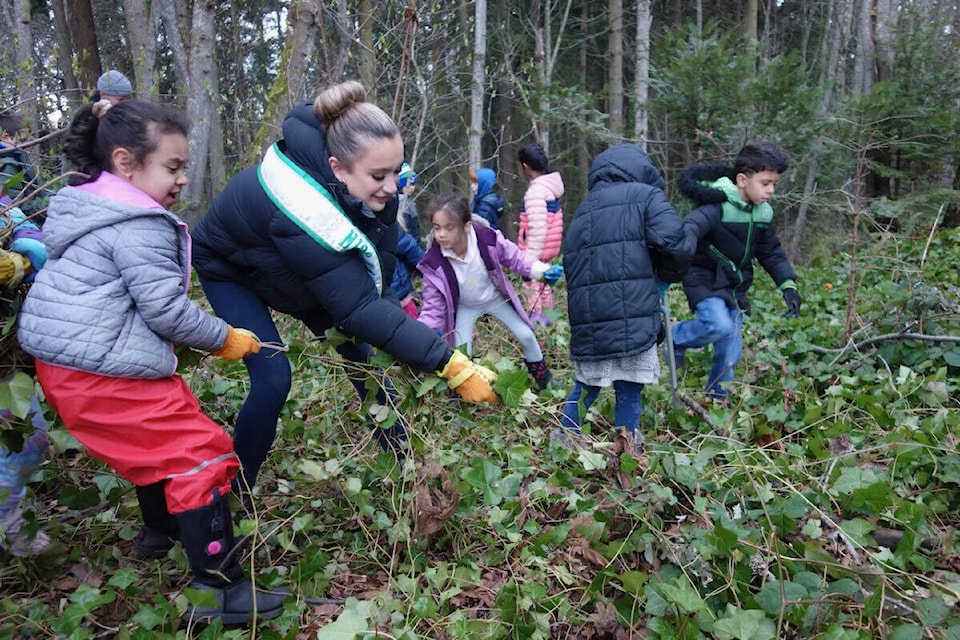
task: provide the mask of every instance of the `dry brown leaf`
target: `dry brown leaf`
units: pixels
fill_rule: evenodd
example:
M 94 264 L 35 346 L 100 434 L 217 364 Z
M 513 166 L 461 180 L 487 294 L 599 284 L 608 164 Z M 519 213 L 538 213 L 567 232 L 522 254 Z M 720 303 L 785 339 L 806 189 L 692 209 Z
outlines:
M 454 483 L 450 481 L 449 474 L 435 460 L 427 460 L 417 468 L 417 478 L 414 485 L 413 516 L 415 534 L 421 536 L 431 536 L 441 531 L 446 521 L 454 512 L 459 502 L 459 494 Z

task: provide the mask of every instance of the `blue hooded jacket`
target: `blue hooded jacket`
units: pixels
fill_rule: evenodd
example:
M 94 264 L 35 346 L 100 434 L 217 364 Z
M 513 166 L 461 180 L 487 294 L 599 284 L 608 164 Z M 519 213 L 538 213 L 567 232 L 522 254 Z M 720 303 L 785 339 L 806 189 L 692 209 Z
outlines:
M 504 212 L 504 199 L 493 190 L 497 174 L 493 170 L 486 168 L 481 168 L 476 170 L 478 190 L 472 201 L 471 212 L 481 216 L 489 223 L 491 228 L 495 230 L 499 229 L 498 221 Z

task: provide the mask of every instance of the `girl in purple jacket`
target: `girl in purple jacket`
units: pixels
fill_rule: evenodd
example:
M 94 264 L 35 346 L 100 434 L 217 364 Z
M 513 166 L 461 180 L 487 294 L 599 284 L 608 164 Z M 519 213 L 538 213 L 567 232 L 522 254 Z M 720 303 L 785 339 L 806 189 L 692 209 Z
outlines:
M 472 352 L 472 337 L 475 324 L 480 316 L 489 314 L 500 320 L 522 345 L 528 370 L 541 390 L 547 387 L 553 380 L 534 332 L 533 325 L 502 268 L 532 279 L 554 283 L 562 276 L 562 267 L 534 260 L 477 216 L 471 216 L 467 199 L 455 194 L 444 194 L 429 202 L 428 213 L 432 228 L 428 251 L 417 267 L 423 275 L 423 306 L 419 317 L 420 321 L 441 333 L 451 347 L 464 345 L 469 356 Z

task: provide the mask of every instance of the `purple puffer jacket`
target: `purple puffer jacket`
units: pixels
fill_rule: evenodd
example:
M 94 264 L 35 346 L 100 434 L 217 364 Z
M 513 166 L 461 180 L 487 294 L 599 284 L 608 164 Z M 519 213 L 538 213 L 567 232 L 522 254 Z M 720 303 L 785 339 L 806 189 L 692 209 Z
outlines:
M 452 265 L 441 253 L 439 246 L 434 241 L 417 267 L 423 276 L 423 305 L 418 319 L 432 329 L 441 330 L 448 345 L 455 347 L 455 321 L 460 292 Z M 479 253 L 493 282 L 502 295 L 509 299 L 521 318 L 533 329 L 533 325 L 517 294 L 502 268 L 508 269 L 524 277 L 530 277 L 534 258 L 526 254 L 499 232 L 475 222 L 472 227 L 476 233 Z

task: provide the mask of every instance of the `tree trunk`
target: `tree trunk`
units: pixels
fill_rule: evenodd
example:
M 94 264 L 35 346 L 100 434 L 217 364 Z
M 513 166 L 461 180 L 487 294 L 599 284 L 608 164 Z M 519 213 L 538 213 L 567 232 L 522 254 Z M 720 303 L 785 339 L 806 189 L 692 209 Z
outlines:
M 191 126 L 189 136 L 190 162 L 188 166 L 188 182 L 183 200 L 187 207 L 183 218 L 190 225 L 197 221 L 205 208 L 205 197 L 211 191 L 206 181 L 209 157 L 213 152 L 222 154 L 222 150 L 211 151 L 211 137 L 214 126 L 213 120 L 218 117 L 214 106 L 219 98 L 218 79 L 215 52 L 215 40 L 214 17 L 215 3 L 203 0 L 197 0 L 194 4 L 191 28 L 189 88 L 187 102 L 187 116 Z
M 746 1 L 745 28 L 744 32 L 746 44 L 746 54 L 749 59 L 754 60 L 753 69 L 756 69 L 756 65 L 758 60 L 758 0 L 750 0 Z
M 319 6 L 318 0 L 294 0 L 288 11 L 288 25 L 283 54 L 281 54 L 280 71 L 274 80 L 262 125 L 252 152 L 258 157 L 268 144 L 280 136 L 283 120 L 288 111 L 294 106 L 294 98 L 307 93 L 303 85 L 308 77 L 308 69 L 315 49 Z M 316 87 L 310 86 L 311 92 Z
M 95 90 L 97 80 L 102 72 L 94 20 L 90 0 L 65 0 L 68 12 L 68 24 L 72 25 L 72 32 L 75 48 L 73 53 L 79 61 L 80 69 L 80 86 L 86 92 L 91 92 Z
M 22 79 L 18 84 L 18 104 L 20 105 L 17 109 L 24 118 L 31 130 L 38 130 L 38 126 L 42 119 L 37 98 L 33 49 L 33 38 L 31 30 L 30 0 L 13 0 L 13 18 L 12 22 L 15 53 L 17 60 L 18 76 Z
M 177 84 L 185 89 L 189 86 L 190 70 L 187 57 L 187 44 L 184 40 L 176 0 L 157 0 L 157 9 L 160 23 L 164 31 L 173 62 Z
M 634 136 L 636 143 L 646 152 L 648 148 L 648 112 L 647 105 L 649 89 L 650 47 L 650 32 L 652 23 L 651 6 L 651 0 L 637 0 L 636 63 L 636 68 Z
M 156 13 L 152 3 L 147 0 L 123 0 L 124 15 L 126 26 L 127 37 L 133 62 L 133 85 L 137 94 L 142 97 L 152 96 L 154 92 L 154 80 L 153 71 L 155 66 L 156 52 Z
M 469 154 L 468 161 L 470 169 L 475 169 L 480 167 L 482 151 L 483 111 L 485 80 L 487 7 L 486 0 L 476 0 L 475 7 L 474 42 L 471 89 L 470 127 L 468 136 L 469 144 Z
M 70 110 L 76 110 L 83 103 L 84 97 L 79 90 L 77 79 L 73 69 L 72 56 L 74 49 L 67 14 L 67 9 L 63 0 L 51 0 L 51 5 L 57 45 L 57 59 L 58 69 L 63 79 L 65 94 Z
M 896 54 L 893 48 L 894 41 L 899 19 L 898 0 L 876 0 L 876 18 L 875 37 L 877 73 L 876 80 L 883 81 L 890 78 L 896 59 Z
M 872 0 L 859 0 L 859 13 L 857 17 L 856 36 L 856 54 L 854 58 L 854 65 L 852 89 L 855 93 L 870 93 L 873 81 L 874 55 L 872 14 L 873 4 Z
M 821 71 L 821 80 L 825 85 L 824 95 L 818 109 L 818 114 L 821 118 L 828 112 L 836 87 L 830 80 L 838 76 L 841 43 L 845 32 L 842 16 L 838 3 L 842 5 L 851 0 L 829 0 L 824 22 L 827 35 L 824 39 L 824 49 L 826 62 Z M 816 187 L 816 177 L 819 171 L 819 156 L 823 148 L 823 139 L 819 137 L 813 141 L 809 155 L 810 159 L 804 186 L 804 192 L 788 248 L 788 253 L 792 260 L 797 257 L 805 230 L 811 197 Z M 841 22 L 837 22 L 837 14 L 841 14 Z
M 377 79 L 376 72 L 376 59 L 373 41 L 373 15 L 370 0 L 359 0 L 358 9 L 360 54 L 360 76 L 371 100 L 375 100 Z
M 591 37 L 589 28 L 591 16 L 589 2 L 582 2 L 579 23 L 581 37 L 579 51 L 578 74 L 580 87 L 589 92 L 590 87 L 588 73 L 589 58 Z M 590 166 L 591 158 L 588 135 L 584 132 L 579 132 L 581 142 L 578 146 L 578 165 L 585 169 Z M 565 211 L 565 216 L 571 216 L 573 211 Z M 594 104 L 589 104 L 588 107 L 593 108 Z M 585 179 L 581 178 L 582 182 L 586 183 Z
M 608 128 L 616 137 L 621 137 L 624 131 L 624 119 L 623 115 L 624 103 L 623 58 L 623 7 L 622 0 L 609 0 L 609 66 L 608 83 L 609 87 Z

